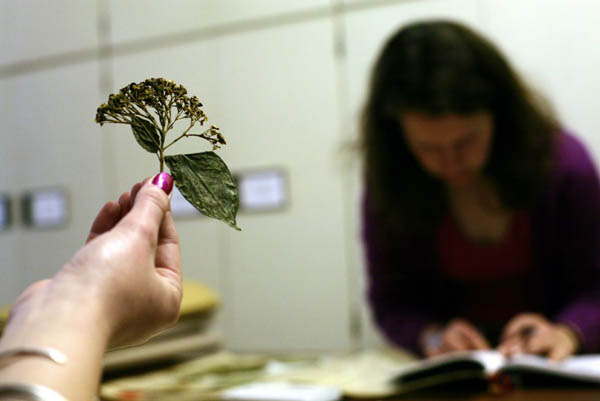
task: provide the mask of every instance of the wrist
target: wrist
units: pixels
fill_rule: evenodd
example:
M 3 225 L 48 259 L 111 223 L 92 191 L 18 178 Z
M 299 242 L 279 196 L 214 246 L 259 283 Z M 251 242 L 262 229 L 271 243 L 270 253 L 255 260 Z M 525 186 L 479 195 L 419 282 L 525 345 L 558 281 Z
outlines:
M 97 388 L 101 373 L 102 360 L 110 334 L 105 312 L 89 291 L 87 295 L 73 287 L 62 286 L 54 279 L 46 285 L 19 298 L 14 306 L 0 342 L 0 351 L 28 348 L 53 348 L 66 356 L 64 363 L 58 364 L 49 358 L 42 358 L 32 355 L 16 355 L 0 367 L 0 383 L 15 383 L 36 384 L 47 387 L 72 400 L 91 399 Z
M 70 289 L 62 288 L 51 281 L 49 284 L 30 295 L 25 299 L 19 299 L 12 309 L 11 314 L 0 341 L 0 349 L 4 349 L 26 345 L 45 346 L 61 349 L 69 345 L 69 338 L 85 338 L 90 345 L 103 348 L 107 344 L 110 334 L 109 328 L 105 314 L 99 302 L 95 302 L 93 297 L 80 292 L 80 295 Z

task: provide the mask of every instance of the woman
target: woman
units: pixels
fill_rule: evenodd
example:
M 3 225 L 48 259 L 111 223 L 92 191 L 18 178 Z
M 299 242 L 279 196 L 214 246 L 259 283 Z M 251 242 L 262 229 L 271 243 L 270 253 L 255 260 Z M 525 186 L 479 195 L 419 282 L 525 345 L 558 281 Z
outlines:
M 170 211 L 168 195 L 174 182 L 169 174 L 161 173 L 152 180 L 148 179 L 135 185 L 130 192 L 123 193 L 118 201 L 105 204 L 94 221 L 86 243 L 52 279 L 38 282 L 29 287 L 16 301 L 0 343 L 0 399 L 55 400 L 91 400 L 95 398 L 101 374 L 103 356 L 106 349 L 143 342 L 152 334 L 174 323 L 178 317 L 182 293 L 180 252 L 178 237 Z
M 363 236 L 366 249 L 369 285 L 368 294 L 376 323 L 393 343 L 427 356 L 459 350 L 486 349 L 497 345 L 505 353 L 523 352 L 547 355 L 558 360 L 579 351 L 593 352 L 600 349 L 600 187 L 596 171 L 584 147 L 572 136 L 565 132 L 547 108 L 527 90 L 500 52 L 488 41 L 459 23 L 437 21 L 412 24 L 399 31 L 387 42 L 375 66 L 363 116 L 362 141 L 365 166 L 366 193 L 363 208 Z

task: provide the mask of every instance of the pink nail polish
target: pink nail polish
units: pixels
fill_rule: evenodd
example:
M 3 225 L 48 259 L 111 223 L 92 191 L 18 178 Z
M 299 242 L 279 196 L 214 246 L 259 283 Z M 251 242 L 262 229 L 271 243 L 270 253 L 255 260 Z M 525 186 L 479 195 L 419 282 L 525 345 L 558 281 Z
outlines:
M 168 195 L 171 193 L 173 186 L 173 179 L 170 174 L 166 173 L 167 172 L 162 172 L 158 174 L 153 178 L 152 183 L 160 188 Z

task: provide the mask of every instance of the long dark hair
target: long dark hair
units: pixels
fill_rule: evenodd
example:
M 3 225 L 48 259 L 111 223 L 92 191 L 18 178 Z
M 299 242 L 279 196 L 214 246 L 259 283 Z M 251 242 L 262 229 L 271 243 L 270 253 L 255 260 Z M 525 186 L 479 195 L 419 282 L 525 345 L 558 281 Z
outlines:
M 518 76 L 494 45 L 465 26 L 450 21 L 430 21 L 411 24 L 400 30 L 387 41 L 376 63 L 372 74 L 370 90 L 362 115 L 361 146 L 364 159 L 364 172 L 371 212 L 387 219 L 390 223 L 401 222 L 403 227 L 413 230 L 432 230 L 447 211 L 447 202 L 442 182 L 425 172 L 406 145 L 397 116 L 404 111 L 419 111 L 438 116 L 448 113 L 465 115 L 481 111 L 491 112 L 494 122 L 494 134 L 490 156 L 484 168 L 484 173 L 496 187 L 503 206 L 512 210 L 526 209 L 531 207 L 537 198 L 549 171 L 552 136 L 558 129 L 558 124 L 547 106 L 523 85 Z

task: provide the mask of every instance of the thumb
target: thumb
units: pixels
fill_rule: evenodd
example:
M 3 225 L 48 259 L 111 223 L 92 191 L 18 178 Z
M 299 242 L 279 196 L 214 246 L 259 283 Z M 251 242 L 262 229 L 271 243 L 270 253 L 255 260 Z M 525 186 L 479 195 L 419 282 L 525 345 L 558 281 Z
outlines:
M 162 172 L 157 175 L 151 180 L 147 180 L 136 195 L 134 203 L 132 208 L 116 227 L 139 233 L 151 242 L 152 246 L 155 247 L 157 243 L 160 226 L 166 213 L 170 208 L 169 195 L 172 189 L 173 183 L 172 177 L 167 173 Z

